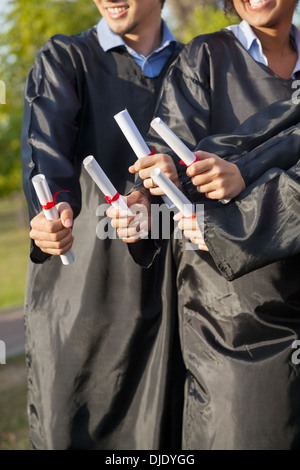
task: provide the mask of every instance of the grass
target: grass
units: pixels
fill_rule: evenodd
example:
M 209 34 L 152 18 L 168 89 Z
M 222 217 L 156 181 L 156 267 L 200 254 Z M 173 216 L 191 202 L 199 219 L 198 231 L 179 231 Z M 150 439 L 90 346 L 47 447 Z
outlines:
M 27 407 L 26 403 L 27 397 L 25 360 L 24 355 L 13 358 L 7 358 L 7 365 L 0 365 L 0 408 L 1 412 L 0 417 L 0 450 L 29 450 L 29 438 L 27 412 Z
M 6 199 L 0 199 L 0 277 L 1 281 L 0 292 L 0 309 L 8 308 L 22 305 L 24 300 L 24 296 L 27 266 L 28 262 L 29 246 L 30 241 L 29 236 L 29 230 L 25 198 L 21 195 L 17 195 Z
M 29 230 L 25 198 L 21 193 L 8 198 L 0 199 L 0 315 L 2 310 L 22 306 L 24 301 L 25 285 L 29 251 Z M 7 358 L 7 365 L 0 365 L 0 450 L 29 450 L 29 436 L 26 401 L 27 394 L 25 360 L 24 355 L 12 358 Z

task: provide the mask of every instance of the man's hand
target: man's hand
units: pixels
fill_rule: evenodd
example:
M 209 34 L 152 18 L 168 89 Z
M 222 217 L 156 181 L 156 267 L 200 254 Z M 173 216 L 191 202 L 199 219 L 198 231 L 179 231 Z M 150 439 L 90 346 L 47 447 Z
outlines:
M 196 218 L 184 218 L 182 213 L 178 212 L 174 217 L 174 221 L 179 221 L 178 226 L 183 232 L 186 238 L 190 239 L 191 242 L 198 245 L 199 249 L 203 251 L 209 251 L 205 243 L 201 232 L 198 226 Z
M 186 174 L 192 178 L 192 183 L 197 187 L 197 191 L 201 193 L 205 193 L 207 198 L 214 199 L 229 199 L 237 196 L 246 188 L 245 183 L 237 166 L 220 158 L 216 155 L 206 152 L 198 151 L 194 153 L 200 161 L 197 161 L 187 168 Z
M 151 155 L 138 159 L 135 164 L 129 167 L 129 173 L 139 173 L 140 178 L 144 180 L 144 186 L 150 190 L 151 195 L 155 196 L 159 196 L 164 195 L 163 191 L 160 188 L 153 184 L 152 178 L 150 176 L 151 171 L 156 168 L 160 168 L 173 183 L 180 189 L 181 185 L 173 158 L 166 154 L 154 154 L 156 155 Z
M 31 222 L 31 227 L 30 236 L 38 247 L 44 252 L 53 255 L 61 255 L 68 251 L 72 246 L 74 238 L 72 235 L 73 217 L 73 212 L 71 207 L 67 202 L 63 202 L 56 205 L 57 209 L 60 215 L 60 218 L 54 221 L 50 221 L 46 219 L 43 211 L 33 218 Z
M 123 242 L 128 243 L 134 243 L 141 239 L 146 237 L 150 229 L 151 221 L 151 206 L 150 201 L 144 193 L 140 191 L 135 191 L 126 197 L 122 196 L 133 214 L 132 216 L 128 216 L 127 211 L 122 210 L 118 210 L 111 206 L 109 208 L 106 212 L 107 216 L 111 218 L 111 223 L 112 227 L 117 228 L 118 237 L 122 239 Z

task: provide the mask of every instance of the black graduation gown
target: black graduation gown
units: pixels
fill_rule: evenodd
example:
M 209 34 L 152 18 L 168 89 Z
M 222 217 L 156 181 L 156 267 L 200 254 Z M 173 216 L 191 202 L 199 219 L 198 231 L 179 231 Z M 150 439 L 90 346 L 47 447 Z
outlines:
M 59 257 L 49 257 L 32 245 L 27 281 L 25 304 L 26 350 L 28 370 L 28 401 L 31 445 L 35 449 L 84 449 L 150 449 L 179 448 L 181 432 L 181 388 L 172 385 L 182 364 L 178 347 L 175 304 L 164 302 L 161 286 L 170 294 L 174 283 L 170 276 L 165 277 L 160 260 L 147 272 L 133 262 L 124 243 L 118 239 L 100 239 L 100 228 L 107 205 L 103 195 L 82 166 L 83 159 L 92 153 L 120 193 L 124 195 L 133 184 L 127 167 L 137 159 L 112 116 L 126 107 L 144 136 L 148 129 L 163 76 L 180 49 L 180 44 L 158 78 L 147 78 L 122 47 L 105 53 L 99 45 L 96 28 L 87 32 L 69 37 L 58 35 L 50 39 L 40 50 L 35 64 L 28 77 L 25 94 L 25 106 L 22 136 L 22 155 L 25 192 L 31 218 L 41 210 L 30 181 L 35 174 L 44 172 L 53 195 L 58 190 L 70 190 L 56 199 L 70 202 L 76 217 L 73 230 L 76 262 L 69 266 L 63 266 Z M 168 256 L 168 270 L 172 270 L 172 258 Z
M 267 450 L 300 448 L 300 386 L 299 365 L 293 362 L 293 342 L 299 338 L 300 328 L 300 245 L 299 241 L 300 215 L 299 131 L 297 121 L 290 116 L 300 111 L 290 101 L 294 91 L 291 81 L 282 79 L 252 58 L 229 30 L 196 38 L 186 47 L 173 65 L 165 83 L 156 113 L 192 150 L 202 148 L 241 163 L 240 168 L 249 187 L 227 206 L 199 195 L 186 176 L 182 165 L 177 165 L 181 176 L 183 189 L 192 201 L 204 204 L 204 220 L 205 240 L 211 252 L 186 250 L 186 240 L 173 240 L 173 246 L 177 267 L 177 281 L 181 345 L 187 370 L 183 426 L 183 449 L 223 449 L 228 450 L 267 449 Z M 246 128 L 233 131 L 251 116 L 266 108 L 266 116 L 254 118 L 250 124 L 251 136 L 247 135 Z M 147 139 L 150 145 L 155 144 L 157 152 L 169 150 L 152 130 Z M 282 99 L 279 110 L 265 107 Z M 291 159 L 284 170 L 284 150 Z M 272 160 L 277 149 L 278 165 Z M 265 137 L 267 141 L 266 148 L 260 147 Z M 212 140 L 207 136 L 218 134 Z M 247 164 L 247 157 L 253 164 Z

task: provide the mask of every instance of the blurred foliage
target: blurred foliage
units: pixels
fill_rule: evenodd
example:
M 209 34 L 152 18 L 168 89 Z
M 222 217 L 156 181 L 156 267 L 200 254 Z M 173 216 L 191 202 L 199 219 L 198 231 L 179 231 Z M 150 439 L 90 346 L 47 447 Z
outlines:
M 220 30 L 231 24 L 235 24 L 239 23 L 238 17 L 235 15 L 230 15 L 225 16 L 223 10 L 214 6 L 209 6 L 201 7 L 201 6 L 195 8 L 193 12 L 190 16 L 185 28 L 184 29 L 180 28 L 180 32 L 178 31 L 177 37 L 186 44 L 188 42 L 196 36 L 200 34 L 205 34 Z
M 6 104 L 0 104 L 0 196 L 8 195 L 14 191 L 19 191 L 22 187 L 22 178 L 20 152 L 20 141 L 23 107 L 23 93 L 27 75 L 34 62 L 38 50 L 53 34 L 60 33 L 69 35 L 83 31 L 91 27 L 99 21 L 99 12 L 92 0 L 46 0 L 42 2 L 38 0 L 9 0 L 9 12 L 6 16 L 0 35 L 0 79 L 6 83 Z

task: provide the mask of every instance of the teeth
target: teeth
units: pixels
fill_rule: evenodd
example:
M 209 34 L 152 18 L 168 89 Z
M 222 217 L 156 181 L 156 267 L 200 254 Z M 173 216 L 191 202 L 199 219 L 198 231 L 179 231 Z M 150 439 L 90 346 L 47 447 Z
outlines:
M 264 3 L 266 3 L 266 0 L 249 0 L 249 2 L 252 7 L 256 7 Z
M 120 13 L 126 9 L 126 7 L 118 7 L 114 8 L 108 8 L 108 11 L 112 14 L 116 14 Z

